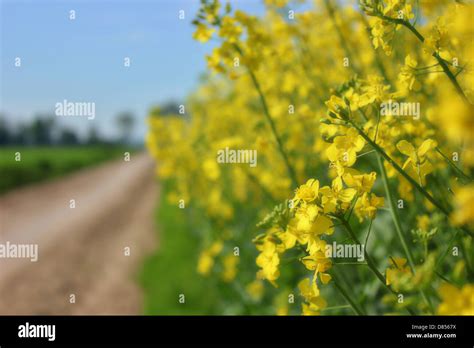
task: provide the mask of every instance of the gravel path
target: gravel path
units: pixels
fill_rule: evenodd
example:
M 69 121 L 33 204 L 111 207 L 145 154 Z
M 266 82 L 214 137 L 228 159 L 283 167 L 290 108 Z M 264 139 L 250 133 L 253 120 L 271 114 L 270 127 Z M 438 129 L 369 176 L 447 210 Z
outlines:
M 38 262 L 32 262 L 28 259 L 0 258 L 0 314 L 142 314 L 142 301 L 140 289 L 137 284 L 137 272 L 143 259 L 156 245 L 154 226 L 154 210 L 158 195 L 158 188 L 154 179 L 153 160 L 145 154 L 135 154 L 129 163 L 122 160 L 107 163 L 93 168 L 83 170 L 58 180 L 18 189 L 0 197 L 0 244 L 38 244 Z M 75 199 L 76 208 L 70 209 L 70 199 Z M 72 294 L 76 302 L 71 304 Z M 130 256 L 125 254 L 130 247 Z

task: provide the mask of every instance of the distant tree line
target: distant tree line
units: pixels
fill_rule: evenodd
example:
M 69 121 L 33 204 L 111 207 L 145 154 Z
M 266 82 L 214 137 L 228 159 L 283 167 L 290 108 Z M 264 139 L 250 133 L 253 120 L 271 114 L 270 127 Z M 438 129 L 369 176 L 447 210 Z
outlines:
M 28 123 L 22 123 L 14 125 L 9 123 L 4 115 L 0 115 L 0 146 L 11 145 L 41 145 L 45 146 L 50 145 L 65 145 L 69 146 L 80 145 L 94 145 L 105 144 L 128 143 L 130 140 L 135 121 L 135 119 L 131 113 L 125 112 L 118 115 L 116 119 L 116 123 L 120 136 L 116 139 L 105 139 L 94 126 L 90 127 L 85 136 L 80 136 L 77 131 L 71 128 L 62 126 L 57 123 L 54 116 L 38 116 Z

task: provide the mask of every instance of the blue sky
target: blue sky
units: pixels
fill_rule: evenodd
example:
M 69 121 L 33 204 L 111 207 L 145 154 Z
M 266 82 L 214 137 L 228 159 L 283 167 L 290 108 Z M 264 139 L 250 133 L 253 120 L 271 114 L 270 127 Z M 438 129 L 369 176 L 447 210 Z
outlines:
M 114 116 L 123 111 L 131 111 L 138 117 L 135 138 L 142 137 L 146 129 L 144 120 L 151 106 L 170 100 L 181 100 L 197 85 L 199 76 L 206 69 L 205 56 L 212 48 L 212 43 L 200 44 L 192 39 L 193 27 L 190 23 L 199 8 L 199 0 L 60 0 L 1 0 L 1 71 L 0 110 L 10 123 L 26 121 L 38 114 L 53 114 L 55 103 L 64 101 L 96 102 L 96 118 L 92 121 L 79 117 L 62 118 L 57 120 L 62 124 L 84 133 L 92 124 L 103 134 L 111 136 L 115 134 Z M 233 7 L 258 15 L 263 13 L 262 0 L 232 0 Z M 131 57 L 131 66 L 127 69 L 123 65 L 124 57 Z M 69 10 L 75 10 L 76 20 L 69 20 Z M 14 64 L 16 57 L 20 57 L 22 65 L 18 69 Z M 179 10 L 184 10 L 186 18 L 182 21 L 178 17 Z

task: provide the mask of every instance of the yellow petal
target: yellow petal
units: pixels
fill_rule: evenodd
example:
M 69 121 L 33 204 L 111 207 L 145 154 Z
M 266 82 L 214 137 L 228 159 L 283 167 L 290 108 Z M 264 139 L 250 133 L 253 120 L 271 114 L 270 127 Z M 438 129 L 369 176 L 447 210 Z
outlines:
M 324 284 L 328 284 L 331 279 L 332 279 L 331 275 L 330 275 L 326 273 L 322 273 L 318 274 L 320 275 L 321 282 Z
M 328 234 L 332 233 L 333 229 L 334 229 L 333 225 L 332 220 L 327 217 L 323 215 L 319 215 L 315 220 L 312 226 L 311 231 L 313 233 L 317 235 L 319 235 L 324 233 L 328 233 Z
M 431 139 L 427 139 L 422 143 L 417 152 L 417 153 L 419 157 L 423 157 L 429 150 L 433 149 L 437 146 L 437 142 Z
M 353 188 L 349 188 L 343 190 L 339 193 L 338 198 L 341 202 L 348 203 L 352 201 L 357 192 L 357 190 Z
M 406 140 L 402 140 L 398 142 L 396 146 L 399 151 L 404 155 L 412 157 L 415 153 L 415 149 L 413 145 L 407 141 Z

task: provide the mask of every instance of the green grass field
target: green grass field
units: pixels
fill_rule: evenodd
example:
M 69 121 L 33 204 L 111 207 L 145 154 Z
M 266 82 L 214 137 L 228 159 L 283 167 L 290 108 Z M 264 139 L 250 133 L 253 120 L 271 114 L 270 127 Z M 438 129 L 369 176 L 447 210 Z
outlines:
M 199 249 L 199 237 L 193 233 L 192 220 L 186 215 L 186 211 L 169 204 L 166 199 L 166 183 L 164 183 L 160 200 L 160 205 L 156 212 L 156 222 L 159 239 L 159 250 L 152 255 L 146 260 L 140 275 L 140 282 L 144 290 L 144 314 L 149 315 L 200 315 L 211 314 L 215 312 L 216 287 L 208 280 L 199 275 L 196 271 L 196 265 Z M 179 294 L 185 294 L 185 304 L 179 303 Z
M 87 166 L 93 165 L 111 159 L 116 158 L 124 153 L 124 148 L 113 146 L 92 146 L 70 147 L 13 147 L 0 147 L 0 193 L 3 193 L 14 188 L 27 184 L 55 178 Z M 21 157 L 21 161 L 16 161 L 16 153 L 20 153 Z

